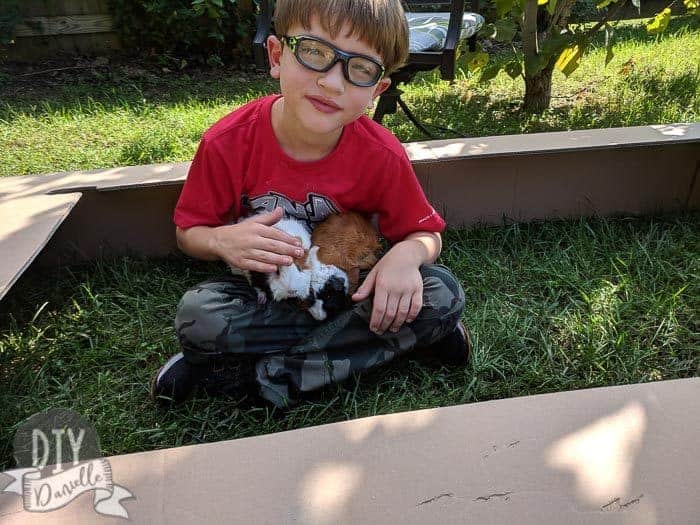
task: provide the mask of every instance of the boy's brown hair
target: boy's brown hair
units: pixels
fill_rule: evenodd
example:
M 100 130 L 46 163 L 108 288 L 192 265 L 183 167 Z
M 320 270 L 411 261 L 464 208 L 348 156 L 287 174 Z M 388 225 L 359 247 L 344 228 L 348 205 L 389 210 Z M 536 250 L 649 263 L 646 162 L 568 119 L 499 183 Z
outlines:
M 287 35 L 288 28 L 297 24 L 309 29 L 312 16 L 316 15 L 325 31 L 335 37 L 347 21 L 353 29 L 353 34 L 377 51 L 381 55 L 387 76 L 404 64 L 408 55 L 408 27 L 401 0 L 278 0 L 275 7 L 274 24 L 277 35 Z

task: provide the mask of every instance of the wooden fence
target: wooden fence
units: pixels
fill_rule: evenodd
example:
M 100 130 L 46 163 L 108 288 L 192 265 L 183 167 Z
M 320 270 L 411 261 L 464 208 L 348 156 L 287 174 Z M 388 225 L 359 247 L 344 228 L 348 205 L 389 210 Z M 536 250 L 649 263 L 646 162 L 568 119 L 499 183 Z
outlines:
M 68 55 L 94 55 L 107 54 L 120 49 L 121 45 L 117 34 L 113 29 L 113 24 L 106 0 L 24 0 L 21 11 L 27 17 L 16 33 L 15 45 L 10 46 L 8 56 L 10 60 L 31 61 Z M 665 7 L 671 0 L 648 0 L 642 3 L 642 17 L 650 17 Z M 629 6 L 620 14 L 619 19 L 640 17 L 634 6 Z M 242 12 L 250 12 L 253 8 L 253 0 L 238 0 L 238 5 Z M 676 2 L 673 6 L 673 14 L 683 14 L 685 10 L 681 2 Z
M 12 60 L 32 61 L 45 58 L 54 58 L 61 55 L 73 54 L 97 55 L 112 52 L 120 48 L 119 38 L 113 30 L 111 17 L 108 10 L 107 0 L 26 0 L 22 6 L 22 14 L 27 17 L 22 25 L 17 28 L 15 44 L 10 46 L 8 58 Z

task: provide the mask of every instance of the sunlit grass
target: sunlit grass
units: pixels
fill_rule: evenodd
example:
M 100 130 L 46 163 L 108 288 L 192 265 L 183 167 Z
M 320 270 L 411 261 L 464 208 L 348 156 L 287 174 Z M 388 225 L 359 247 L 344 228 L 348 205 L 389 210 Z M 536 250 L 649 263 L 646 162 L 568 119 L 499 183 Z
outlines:
M 263 76 L 226 70 L 209 72 L 159 74 L 118 63 L 105 73 L 95 72 L 99 76 L 32 76 L 30 81 L 0 76 L 0 176 L 191 160 L 201 135 L 211 124 L 235 108 L 263 94 L 275 92 L 278 85 Z M 625 126 L 700 120 L 700 83 L 700 24 L 693 18 L 674 19 L 665 35 L 649 38 L 639 21 L 625 23 L 619 30 L 614 60 L 603 68 L 605 53 L 601 40 L 583 59 L 580 67 L 568 80 L 555 71 L 551 109 L 540 115 L 527 114 L 520 109 L 524 89 L 522 80 L 512 80 L 503 72 L 489 84 L 478 84 L 478 75 L 470 75 L 462 65 L 453 84 L 440 80 L 437 73 L 425 73 L 405 88 L 405 100 L 422 121 L 448 127 L 470 137 L 529 132 Z M 419 131 L 400 113 L 386 117 L 385 124 L 403 141 L 423 139 Z M 494 60 L 510 60 L 508 53 Z

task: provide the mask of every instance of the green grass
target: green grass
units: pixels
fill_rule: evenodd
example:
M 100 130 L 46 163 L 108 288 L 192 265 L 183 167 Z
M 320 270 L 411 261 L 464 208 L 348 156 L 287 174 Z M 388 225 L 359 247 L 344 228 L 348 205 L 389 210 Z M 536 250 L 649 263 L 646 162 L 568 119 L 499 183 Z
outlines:
M 436 368 L 408 359 L 323 392 L 317 401 L 299 406 L 283 417 L 262 408 L 242 410 L 235 400 L 198 398 L 175 410 L 160 410 L 148 400 L 148 383 L 154 372 L 178 347 L 171 323 L 176 305 L 185 289 L 221 270 L 220 265 L 177 258 L 144 262 L 125 258 L 45 273 L 35 269 L 23 278 L 0 305 L 0 437 L 0 471 L 11 466 L 11 442 L 17 426 L 26 417 L 48 407 L 73 408 L 95 424 L 104 453 L 109 455 L 255 435 L 385 413 L 530 394 L 694 376 L 700 374 L 700 256 L 700 214 L 669 217 L 567 221 L 448 231 L 441 261 L 450 266 L 463 284 L 468 302 L 464 318 L 472 333 L 476 350 L 468 366 L 461 368 Z
M 441 261 L 453 268 L 468 294 L 465 321 L 471 330 L 476 349 L 468 367 L 439 370 L 409 359 L 323 392 L 317 401 L 301 405 L 284 416 L 265 408 L 243 409 L 235 400 L 198 398 L 174 410 L 159 410 L 147 397 L 151 375 L 178 347 L 171 322 L 181 294 L 190 286 L 221 271 L 221 265 L 180 258 L 145 261 L 122 258 L 46 273 L 34 268 L 16 284 L 0 307 L 0 470 L 10 467 L 13 433 L 24 418 L 49 407 L 72 408 L 96 424 L 104 454 L 116 454 L 255 435 L 377 414 L 546 392 L 700 375 L 700 215 L 581 220 L 448 231 Z M 119 62 L 108 68 L 63 71 L 18 77 L 0 69 L 0 176 L 191 159 L 203 130 L 232 109 L 277 88 L 275 83 L 261 76 L 230 71 L 198 71 L 167 73 Z M 685 18 L 674 19 L 666 35 L 650 40 L 634 22 L 619 28 L 615 60 L 603 69 L 604 49 L 594 49 L 568 80 L 555 72 L 553 108 L 538 117 L 519 110 L 523 86 L 502 73 L 489 85 L 478 85 L 463 69 L 453 84 L 439 81 L 435 74 L 426 74 L 406 88 L 405 99 L 426 122 L 454 127 L 472 136 L 700 120 L 699 22 Z M 402 114 L 388 117 L 385 123 L 404 141 L 421 138 Z M 625 75 L 618 72 L 632 57 L 633 65 Z
M 0 68 L 0 176 L 191 160 L 202 133 L 216 120 L 255 97 L 278 90 L 276 84 L 264 76 L 229 70 L 170 73 L 116 62 L 109 68 L 70 70 L 22 77 Z M 552 107 L 541 115 L 526 114 L 520 108 L 524 88 L 522 80 L 512 80 L 503 72 L 490 84 L 481 85 L 461 67 L 453 84 L 441 81 L 436 73 L 425 74 L 405 88 L 405 100 L 426 123 L 448 126 L 472 137 L 530 132 L 640 125 L 700 120 L 700 63 L 700 23 L 691 17 L 674 18 L 666 34 L 649 38 L 638 20 L 619 27 L 615 59 L 604 69 L 605 52 L 599 39 L 578 70 L 568 79 L 555 71 Z M 421 140 L 420 134 L 400 112 L 386 118 L 385 123 L 402 141 Z M 631 58 L 634 62 L 627 75 L 618 72 Z M 497 60 L 511 60 L 507 53 Z

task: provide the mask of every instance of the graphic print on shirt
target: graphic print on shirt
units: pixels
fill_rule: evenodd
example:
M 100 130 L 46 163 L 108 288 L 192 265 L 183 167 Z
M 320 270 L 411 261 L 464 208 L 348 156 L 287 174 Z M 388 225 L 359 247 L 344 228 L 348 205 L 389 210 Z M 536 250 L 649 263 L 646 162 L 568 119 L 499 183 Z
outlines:
M 268 192 L 267 194 L 251 198 L 243 194 L 241 201 L 244 215 L 248 216 L 263 213 L 269 213 L 278 207 L 282 207 L 286 217 L 292 217 L 304 222 L 310 231 L 315 227 L 315 224 L 323 221 L 331 214 L 339 213 L 338 209 L 329 198 L 321 195 L 311 193 L 307 194 L 307 199 L 305 203 L 297 202 L 280 193 L 274 192 Z

